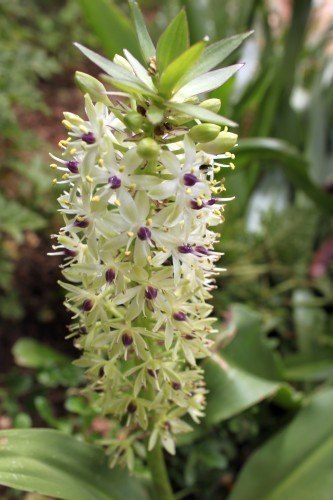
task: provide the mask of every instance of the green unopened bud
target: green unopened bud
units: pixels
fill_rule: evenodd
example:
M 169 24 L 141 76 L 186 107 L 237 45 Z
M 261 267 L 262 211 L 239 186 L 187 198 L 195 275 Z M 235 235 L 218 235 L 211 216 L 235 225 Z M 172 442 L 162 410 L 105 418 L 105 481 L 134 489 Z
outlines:
M 189 137 L 196 142 L 205 143 L 212 141 L 216 138 L 221 130 L 221 127 L 215 124 L 205 123 L 206 124 L 201 124 L 193 126 L 189 132 Z
M 88 93 L 92 100 L 95 101 L 101 102 L 107 106 L 111 105 L 111 102 L 105 93 L 107 92 L 103 84 L 95 78 L 85 73 L 77 71 L 75 74 L 75 81 L 80 90 L 84 93 Z
M 149 161 L 154 160 L 157 158 L 160 150 L 160 146 L 158 144 L 154 139 L 150 138 L 143 138 L 139 143 L 137 148 L 137 152 L 140 157 L 144 159 Z
M 239 135 L 226 131 L 221 131 L 218 135 L 213 141 L 201 144 L 201 143 L 197 145 L 197 148 L 202 150 L 210 154 L 222 154 L 229 151 L 236 143 Z
M 216 98 L 210 98 L 212 99 L 208 99 L 200 103 L 200 107 L 202 107 L 210 111 L 217 113 L 219 112 L 221 106 L 221 102 L 220 99 Z
M 136 111 L 130 111 L 124 118 L 124 122 L 127 127 L 131 130 L 136 131 L 143 127 L 142 126 L 144 119 L 144 118 L 141 114 Z

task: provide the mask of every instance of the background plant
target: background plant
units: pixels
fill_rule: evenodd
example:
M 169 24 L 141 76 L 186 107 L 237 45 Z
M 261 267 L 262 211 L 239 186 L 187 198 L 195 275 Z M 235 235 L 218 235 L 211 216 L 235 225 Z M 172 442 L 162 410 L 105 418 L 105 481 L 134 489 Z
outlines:
M 216 406 L 202 433 L 196 432 L 179 449 L 179 460 L 168 464 L 174 484 L 184 497 L 226 498 L 235 484 L 241 467 L 251 453 L 266 441 L 266 446 L 255 461 L 250 460 L 248 470 L 240 478 L 234 494 L 246 499 L 247 495 L 264 496 L 268 494 L 259 478 L 263 463 L 275 470 L 269 459 L 277 453 L 276 445 L 268 439 L 284 426 L 287 434 L 280 435 L 292 444 L 286 455 L 280 457 L 281 464 L 286 464 L 290 477 L 296 477 L 297 463 L 304 464 L 304 457 L 308 457 L 306 464 L 309 476 L 300 475 L 301 483 L 295 483 L 297 490 L 279 490 L 286 470 L 275 480 L 265 470 L 266 483 L 278 498 L 301 496 L 305 498 L 324 497 L 330 491 L 328 474 L 331 457 L 330 447 L 324 448 L 319 443 L 329 441 L 332 364 L 331 235 L 331 198 L 324 195 L 330 192 L 332 151 L 330 137 L 332 85 L 328 44 L 331 31 L 313 31 L 313 19 L 317 9 L 308 2 L 294 2 L 293 24 L 272 12 L 273 3 L 254 2 L 217 2 L 206 2 L 198 16 L 199 2 L 186 2 L 192 41 L 209 32 L 211 38 L 229 35 L 255 27 L 256 33 L 245 50 L 247 66 L 254 62 L 255 70 L 246 82 L 230 82 L 230 88 L 224 86 L 223 113 L 238 119 L 241 124 L 241 138 L 252 137 L 257 139 L 239 141 L 237 168 L 227 180 L 228 190 L 237 194 L 237 201 L 228 206 L 228 224 L 224 225 L 222 248 L 226 253 L 224 262 L 228 270 L 215 297 L 217 315 L 227 322 L 221 340 L 221 346 L 234 339 L 222 352 L 222 359 L 228 361 L 229 370 L 221 370 L 212 364 L 211 379 L 221 376 L 213 397 L 222 403 Z M 153 1 L 148 4 L 149 19 L 157 34 L 182 4 L 176 1 L 160 10 Z M 297 48 L 291 72 L 280 71 L 284 54 L 288 54 L 291 46 Z M 289 121 L 293 124 L 290 136 L 285 133 L 282 124 Z M 233 401 L 228 400 L 229 412 L 225 413 L 224 397 L 235 394 Z M 302 435 L 297 434 L 298 418 L 302 416 Z M 234 302 L 241 302 L 249 307 L 230 307 Z M 273 90 L 276 80 L 287 80 L 278 84 L 280 90 Z M 126 6 L 121 2 L 116 3 L 126 13 Z M 304 440 L 304 435 L 313 435 L 313 440 Z M 282 103 L 281 89 L 287 92 Z M 230 323 L 229 310 L 233 311 L 233 319 Z M 321 268 L 321 276 L 312 272 Z M 259 136 L 271 139 L 258 141 Z M 229 61 L 236 62 L 237 55 Z

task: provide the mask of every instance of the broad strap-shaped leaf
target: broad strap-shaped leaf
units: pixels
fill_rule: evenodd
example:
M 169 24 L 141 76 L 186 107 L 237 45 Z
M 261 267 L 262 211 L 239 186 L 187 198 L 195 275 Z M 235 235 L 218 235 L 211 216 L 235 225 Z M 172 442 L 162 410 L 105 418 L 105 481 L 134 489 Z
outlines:
M 32 491 L 62 499 L 72 500 L 76 499 L 85 500 L 120 500 L 134 498 L 138 500 L 148 500 L 148 496 L 140 483 L 134 477 L 130 477 L 123 469 L 110 469 L 107 464 L 107 460 L 102 449 L 79 441 L 59 431 L 47 429 L 20 429 L 0 431 L 0 484 L 19 490 Z
M 250 373 L 216 353 L 208 360 L 203 363 L 208 391 L 205 423 L 210 426 L 238 414 L 268 397 L 272 396 L 277 392 L 281 385 L 280 383 L 258 377 Z
M 242 44 L 244 40 L 250 36 L 254 31 L 250 31 L 245 33 L 233 36 L 219 41 L 207 46 L 204 50 L 198 62 L 194 68 L 186 76 L 186 83 L 190 81 L 197 76 L 209 71 L 218 65 L 224 60 L 235 50 Z
M 177 84 L 184 76 L 189 69 L 196 63 L 200 56 L 205 46 L 205 42 L 198 42 L 183 53 L 168 66 L 162 74 L 160 78 L 159 87 L 160 94 L 167 97 L 171 95 L 173 90 L 178 90 Z
M 333 388 L 319 391 L 299 413 L 294 420 L 275 436 L 267 442 L 252 455 L 242 471 L 231 495 L 228 500 L 292 500 L 297 499 L 308 500 L 332 498 L 333 478 L 332 472 L 333 456 Z
M 138 46 L 137 40 L 130 22 L 119 7 L 116 6 L 114 1 L 106 0 L 79 0 L 79 4 L 82 9 L 88 24 L 91 26 L 99 40 L 107 56 L 113 58 L 115 54 L 119 54 L 126 48 L 137 57 L 140 53 Z M 112 32 L 113 36 L 109 36 Z
M 130 0 L 130 6 L 137 37 L 144 60 L 145 63 L 148 63 L 150 59 L 155 55 L 155 48 L 149 34 L 142 14 L 137 2 Z
M 176 103 L 169 101 L 169 107 L 176 110 L 184 115 L 188 115 L 194 118 L 197 118 L 204 122 L 216 123 L 217 124 L 224 125 L 232 127 L 236 127 L 238 124 L 218 114 L 199 106 L 191 104 L 185 103 Z
M 223 68 L 206 73 L 199 76 L 183 86 L 173 97 L 174 100 L 180 99 L 185 99 L 194 95 L 197 95 L 204 92 L 208 92 L 217 88 L 221 86 L 230 78 L 241 68 L 243 67 L 243 64 L 238 64 Z
M 172 21 L 160 37 L 157 44 L 156 52 L 157 66 L 161 75 L 169 65 L 173 61 L 188 49 L 189 43 L 188 25 L 186 15 L 184 10 L 181 10 L 178 14 Z

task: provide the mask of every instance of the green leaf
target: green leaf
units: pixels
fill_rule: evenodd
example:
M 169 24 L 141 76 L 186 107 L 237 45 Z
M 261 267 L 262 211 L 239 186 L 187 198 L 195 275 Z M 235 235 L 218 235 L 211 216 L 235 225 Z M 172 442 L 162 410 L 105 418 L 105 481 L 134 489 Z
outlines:
M 204 42 L 198 42 L 183 53 L 168 66 L 162 74 L 160 78 L 159 85 L 159 90 L 161 94 L 167 97 L 171 95 L 172 91 L 176 91 L 181 87 L 176 85 L 183 79 L 187 72 L 196 62 L 200 56 L 205 46 Z
M 135 26 L 136 32 L 140 47 L 145 63 L 148 63 L 150 59 L 155 55 L 155 48 L 153 43 L 151 39 L 146 26 L 141 12 L 137 2 L 133 1 L 130 1 L 131 13 L 132 13 L 133 21 Z
M 208 391 L 207 400 L 207 407 L 205 421 L 206 425 L 212 425 L 238 414 L 262 400 L 275 394 L 280 387 L 279 383 L 257 377 L 244 370 L 233 363 L 228 361 L 218 354 L 214 354 L 211 359 L 207 360 L 203 364 Z
M 30 209 L 23 206 L 13 200 L 8 200 L 0 194 L 0 210 L 1 214 L 0 225 L 0 230 L 9 234 L 18 242 L 22 241 L 24 230 L 34 230 L 39 229 L 45 226 L 46 222 L 44 218 Z
M 184 10 L 181 10 L 178 14 L 172 21 L 160 37 L 157 44 L 156 52 L 157 66 L 161 75 L 169 65 L 184 52 L 188 49 L 189 43 L 188 25 L 186 15 Z
M 186 76 L 185 83 L 189 82 L 196 77 L 211 70 L 222 62 L 235 50 L 241 45 L 246 38 L 253 34 L 253 30 L 245 33 L 233 36 L 219 41 L 205 47 L 200 57 L 198 62 L 192 70 Z
M 43 368 L 58 364 L 64 365 L 66 363 L 70 363 L 70 359 L 66 356 L 47 346 L 37 341 L 30 338 L 20 338 L 14 345 L 12 350 L 16 364 L 20 366 L 31 368 Z
M 134 477 L 130 477 L 123 469 L 109 469 L 103 450 L 92 445 L 77 441 L 76 439 L 61 432 L 47 429 L 21 429 L 0 431 L 0 484 L 16 489 L 27 491 L 31 491 L 65 500 L 122 500 L 126 498 L 134 498 L 138 500 L 148 500 L 148 496 L 142 486 Z
M 298 499 L 307 500 L 331 498 L 333 489 L 332 465 L 333 461 L 333 420 L 331 416 L 333 412 L 333 389 L 326 389 L 316 394 L 305 408 L 301 410 L 294 420 L 280 432 L 261 447 L 248 461 L 241 473 L 229 500 L 255 500 L 259 499 L 280 500 L 291 500 Z
M 200 119 L 201 121 L 206 122 L 214 123 L 222 125 L 226 125 L 232 127 L 238 126 L 236 123 L 218 114 L 196 105 L 185 103 L 175 103 L 171 101 L 168 104 L 171 109 L 174 109 L 185 115 L 191 116 L 191 117 Z
M 232 310 L 232 322 L 230 328 L 235 331 L 235 335 L 231 342 L 218 353 L 214 354 L 211 359 L 204 362 L 205 378 L 208 388 L 206 420 L 208 426 L 231 417 L 239 413 L 266 398 L 274 396 L 286 385 L 282 381 L 282 370 L 274 354 L 265 341 L 263 329 L 263 322 L 260 315 L 248 307 L 241 305 L 233 305 Z M 289 394 L 280 394 L 283 400 L 283 406 L 292 407 L 296 406 L 296 399 Z
M 107 82 L 119 89 L 129 93 L 137 93 L 153 97 L 157 96 L 146 86 L 137 79 L 119 78 L 114 79 L 106 76 L 107 75 L 102 75 L 103 81 Z
M 113 1 L 107 0 L 78 0 L 81 7 L 88 24 L 89 24 L 95 33 L 101 45 L 105 52 L 109 57 L 113 58 L 115 54 L 121 54 L 124 48 L 127 48 L 130 52 L 136 56 L 140 54 L 137 42 L 132 26 L 128 19 L 119 8 L 115 5 Z
M 332 357 L 325 359 L 315 359 L 311 360 L 302 358 L 301 356 L 296 355 L 294 356 L 288 356 L 285 360 L 285 365 L 284 375 L 287 380 L 294 381 L 298 381 L 319 382 L 333 376 L 333 361 Z
M 273 159 L 280 162 L 284 172 L 288 179 L 295 187 L 300 189 L 323 210 L 329 212 L 333 212 L 333 198 L 322 189 L 314 184 L 310 179 L 307 173 L 307 160 L 293 147 L 285 141 L 272 138 L 253 138 L 249 139 L 244 139 L 240 140 L 235 154 L 237 155 L 237 165 L 239 167 L 248 165 L 250 160 L 260 160 Z M 276 162 L 271 164 L 276 166 Z
M 141 83 L 131 72 L 126 69 L 102 56 L 78 43 L 73 43 L 85 56 L 102 69 L 109 75 L 113 78 L 117 80 L 128 80 Z
M 238 64 L 206 73 L 205 73 L 194 79 L 190 82 L 181 87 L 178 91 L 175 97 L 178 98 L 181 96 L 183 98 L 187 98 L 204 92 L 208 92 L 217 88 L 221 86 L 239 70 L 244 64 Z

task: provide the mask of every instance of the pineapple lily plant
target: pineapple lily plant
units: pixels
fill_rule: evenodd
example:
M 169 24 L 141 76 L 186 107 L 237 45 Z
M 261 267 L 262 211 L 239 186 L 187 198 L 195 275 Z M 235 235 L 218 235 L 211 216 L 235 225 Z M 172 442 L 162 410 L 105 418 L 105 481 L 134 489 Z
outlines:
M 100 81 L 80 71 L 76 75 L 76 82 L 84 94 L 86 118 L 66 112 L 64 123 L 69 135 L 60 142 L 61 154 L 53 157 L 51 166 L 61 174 L 53 181 L 65 187 L 59 199 L 64 224 L 56 238 L 55 252 L 64 256 L 62 285 L 66 291 L 66 306 L 74 316 L 70 334 L 82 355 L 76 364 L 84 368 L 88 383 L 84 393 L 103 413 L 117 421 L 110 436 L 104 440 L 112 465 L 124 464 L 133 469 L 136 452 L 142 455 L 142 445 L 146 445 L 149 464 L 158 477 L 160 499 L 171 495 L 165 474 L 161 446 L 171 454 L 175 454 L 175 434 L 191 431 L 190 420 L 198 423 L 204 414 L 206 390 L 200 360 L 208 356 L 214 339 L 214 319 L 210 315 L 213 307 L 208 303 L 219 270 L 215 265 L 220 256 L 213 248 L 220 235 L 214 229 L 223 222 L 223 207 L 229 199 L 224 196 L 222 169 L 234 166 L 232 149 L 236 144 L 238 135 L 228 130 L 234 123 L 218 114 L 221 102 L 217 99 L 200 99 L 206 93 L 219 87 L 240 68 L 241 64 L 214 70 L 249 34 L 240 35 L 208 45 L 205 40 L 189 47 L 186 16 L 182 10 L 162 34 L 155 48 L 148 33 L 138 6 L 133 2 L 131 8 L 142 55 L 141 62 L 126 50 L 111 61 L 78 44 L 78 48 L 105 73 Z

